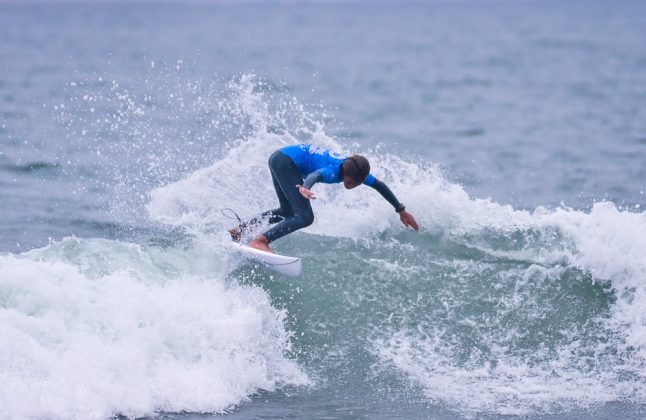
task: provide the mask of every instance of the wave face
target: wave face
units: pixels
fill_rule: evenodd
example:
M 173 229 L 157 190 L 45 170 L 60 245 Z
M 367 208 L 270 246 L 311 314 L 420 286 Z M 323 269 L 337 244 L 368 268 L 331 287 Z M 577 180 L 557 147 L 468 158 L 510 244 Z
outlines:
M 279 250 L 305 258 L 305 273 L 297 297 L 303 305 L 289 308 L 300 320 L 295 326 L 311 337 L 309 346 L 328 345 L 348 357 L 345 378 L 365 369 L 377 374 L 377 383 L 392 373 L 420 390 L 429 401 L 444 405 L 463 413 L 530 414 L 588 407 L 615 401 L 646 403 L 646 261 L 646 213 L 620 210 L 610 202 L 598 202 L 587 212 L 567 208 L 519 210 L 487 200 L 472 198 L 458 185 L 450 182 L 431 163 L 403 158 L 377 147 L 359 151 L 370 159 L 374 174 L 386 182 L 417 218 L 423 230 L 418 234 L 403 229 L 388 204 L 367 187 L 349 192 L 334 186 L 316 186 L 315 223 L 309 228 L 275 244 Z M 242 77 L 237 86 L 241 108 L 255 129 L 211 165 L 173 183 L 153 190 L 147 208 L 152 219 L 196 232 L 223 228 L 228 224 L 218 209 L 231 206 L 247 217 L 276 205 L 265 160 L 276 148 L 299 141 L 303 131 L 277 133 L 266 123 L 274 119 L 251 77 Z M 356 145 L 345 145 L 326 135 L 321 125 L 308 121 L 307 141 L 346 152 L 357 152 Z
M 621 210 L 609 202 L 597 202 L 588 212 L 567 208 L 523 210 L 470 196 L 432 163 L 420 157 L 401 156 L 382 144 L 367 148 L 328 136 L 326 114 L 310 112 L 278 87 L 252 75 L 242 75 L 206 99 L 200 91 L 177 107 L 177 121 L 192 120 L 207 133 L 229 134 L 223 147 L 209 147 L 210 155 L 190 148 L 179 162 L 173 142 L 163 143 L 173 126 L 159 133 L 146 98 L 111 93 L 93 98 L 93 107 L 126 108 L 119 123 L 97 119 L 94 125 L 81 121 L 89 132 L 126 133 L 121 142 L 101 143 L 98 173 L 118 172 L 121 176 L 110 196 L 125 224 L 155 226 L 149 237 L 124 240 L 67 238 L 28 252 L 0 255 L 0 336 L 7 338 L 0 350 L 0 381 L 7 386 L 0 404 L 13 417 L 102 418 L 115 414 L 138 416 L 172 412 L 220 412 L 251 409 L 256 394 L 272 395 L 281 414 L 288 406 L 308 407 L 308 413 L 380 416 L 410 411 L 412 417 L 438 416 L 529 415 L 588 409 L 607 403 L 646 404 L 646 226 L 646 212 Z M 368 187 L 347 191 L 337 185 L 316 185 L 315 224 L 275 243 L 276 251 L 305 259 L 302 278 L 287 280 L 238 259 L 228 251 L 226 228 L 235 223 L 221 212 L 231 207 L 245 219 L 277 205 L 266 162 L 275 149 L 298 141 L 368 156 L 375 176 L 387 183 L 423 227 L 419 234 L 403 228 L 389 204 Z M 143 164 L 119 168 L 122 154 L 131 162 Z M 191 162 L 208 162 L 200 168 L 186 169 Z M 341 411 L 348 399 L 353 411 Z

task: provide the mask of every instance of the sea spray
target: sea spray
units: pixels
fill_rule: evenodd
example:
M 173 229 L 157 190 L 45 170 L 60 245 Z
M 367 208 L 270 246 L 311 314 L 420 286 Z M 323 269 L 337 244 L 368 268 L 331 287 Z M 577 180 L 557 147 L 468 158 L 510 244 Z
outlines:
M 645 402 L 646 362 L 644 336 L 645 274 L 642 254 L 646 246 L 646 213 L 618 209 L 610 202 L 597 202 L 589 212 L 566 208 L 521 210 L 486 199 L 472 198 L 431 163 L 392 154 L 377 147 L 362 148 L 333 139 L 320 125 L 307 141 L 341 151 L 365 154 L 371 161 L 374 174 L 387 183 L 423 227 L 418 236 L 404 230 L 390 206 L 368 188 L 346 191 L 333 185 L 316 185 L 315 223 L 283 244 L 304 256 L 307 281 L 313 290 L 329 283 L 340 293 L 326 296 L 340 301 L 323 303 L 337 316 L 326 324 L 328 329 L 344 325 L 360 337 L 353 338 L 337 330 L 337 348 L 360 346 L 375 356 L 384 374 L 393 369 L 422 387 L 429 400 L 445 404 L 463 413 L 531 414 L 593 406 L 612 401 Z M 240 210 L 245 218 L 276 205 L 265 159 L 278 147 L 300 141 L 293 132 L 276 133 L 263 124 L 270 119 L 266 107 L 251 107 L 254 128 L 211 165 L 184 178 L 153 190 L 147 208 L 153 220 L 198 231 L 214 224 L 222 229 L 232 222 L 222 218 L 217 209 L 224 204 Z M 241 79 L 243 104 L 262 104 L 262 93 L 248 87 L 249 79 Z M 316 241 L 340 248 L 345 257 L 321 250 Z M 305 315 L 315 323 L 318 316 L 328 320 L 332 315 L 319 312 Z M 351 271 L 353 282 L 337 285 Z M 364 325 L 357 325 L 353 319 L 365 319 Z M 356 241 L 352 247 L 344 238 Z
M 37 416 L 45 412 L 62 417 L 106 416 L 108 412 L 142 416 L 157 411 L 221 411 L 263 390 L 316 383 L 319 390 L 360 389 L 384 399 L 421 392 L 426 401 L 440 404 L 465 415 L 550 413 L 619 401 L 643 404 L 646 379 L 643 334 L 644 269 L 641 255 L 646 226 L 643 212 L 622 210 L 607 202 L 596 203 L 589 212 L 566 208 L 522 210 L 470 195 L 429 161 L 392 152 L 386 146 L 354 144 L 329 135 L 322 115 L 306 112 L 298 101 L 270 88 L 261 78 L 246 74 L 214 89 L 213 101 L 199 101 L 205 85 L 194 90 L 196 108 L 183 96 L 165 92 L 165 105 L 189 119 L 168 122 L 163 131 L 147 120 L 154 105 L 140 113 L 138 102 L 122 91 L 104 104 L 133 115 L 113 130 L 124 137 L 101 136 L 113 129 L 109 117 L 88 120 L 103 170 L 123 172 L 115 188 L 101 184 L 124 223 L 169 227 L 182 233 L 181 240 L 166 239 L 163 227 L 132 243 L 72 238 L 20 256 L 5 255 L 2 267 L 4 330 L 14 339 L 1 355 L 13 369 L 2 372 L 16 388 L 10 412 Z M 333 185 L 316 185 L 315 224 L 276 243 L 276 248 L 305 259 L 305 273 L 298 282 L 271 277 L 261 268 L 241 262 L 225 252 L 226 230 L 233 222 L 222 215 L 221 208 L 230 206 L 246 218 L 277 205 L 265 160 L 276 148 L 302 141 L 369 157 L 376 177 L 385 181 L 423 227 L 419 235 L 403 227 L 388 204 L 369 187 L 348 191 Z M 63 393 L 73 355 L 84 363 L 82 387 Z M 210 153 L 192 151 L 188 129 L 203 124 L 213 136 L 200 136 Z M 41 378 L 33 409 L 20 402 L 34 377 Z M 75 404 L 89 386 L 97 397 L 89 405 Z M 97 368 L 83 352 L 85 342 L 99 357 Z M 113 391 L 122 380 L 134 393 Z M 59 366 L 51 346 L 65 356 Z M 116 156 L 128 152 L 126 167 Z M 29 279 L 13 281 L 24 271 Z M 181 382 L 184 373 L 191 372 L 191 379 Z M 174 144 L 186 140 L 187 150 Z M 124 366 L 139 366 L 124 373 Z

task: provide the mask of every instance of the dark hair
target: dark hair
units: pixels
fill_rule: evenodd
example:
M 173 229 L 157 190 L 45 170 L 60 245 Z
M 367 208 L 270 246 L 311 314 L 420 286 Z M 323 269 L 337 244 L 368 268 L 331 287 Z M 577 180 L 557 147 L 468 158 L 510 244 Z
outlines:
M 343 167 L 343 174 L 348 176 L 355 181 L 359 182 L 363 182 L 368 175 L 370 171 L 370 165 L 367 159 L 360 155 L 352 155 L 344 160 L 342 167 Z

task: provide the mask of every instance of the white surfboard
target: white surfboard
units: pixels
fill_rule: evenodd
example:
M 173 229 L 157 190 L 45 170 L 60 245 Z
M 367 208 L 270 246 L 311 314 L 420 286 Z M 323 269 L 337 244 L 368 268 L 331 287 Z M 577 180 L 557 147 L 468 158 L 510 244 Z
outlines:
M 300 258 L 280 255 L 255 249 L 234 241 L 230 243 L 234 250 L 238 252 L 247 258 L 257 261 L 277 272 L 290 277 L 296 277 L 301 275 L 302 271 L 302 263 Z

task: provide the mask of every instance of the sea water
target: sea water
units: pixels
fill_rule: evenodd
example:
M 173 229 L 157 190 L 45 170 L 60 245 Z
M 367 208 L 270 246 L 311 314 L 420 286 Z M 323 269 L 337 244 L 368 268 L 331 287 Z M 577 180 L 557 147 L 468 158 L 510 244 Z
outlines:
M 270 3 L 0 3 L 0 418 L 200 417 L 215 414 L 233 418 L 641 418 L 646 416 L 646 163 L 646 9 L 640 1 L 522 2 L 287 2 Z M 363 154 L 370 160 L 373 175 L 386 182 L 422 226 L 419 233 L 404 228 L 388 203 L 368 187 L 348 191 L 337 185 L 315 185 L 314 225 L 274 243 L 275 251 L 304 259 L 304 275 L 293 280 L 239 259 L 229 251 L 226 229 L 236 224 L 227 207 L 245 219 L 277 205 L 267 166 L 268 156 L 279 147 L 299 142 L 313 143 L 342 152 Z

